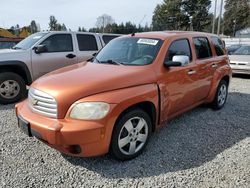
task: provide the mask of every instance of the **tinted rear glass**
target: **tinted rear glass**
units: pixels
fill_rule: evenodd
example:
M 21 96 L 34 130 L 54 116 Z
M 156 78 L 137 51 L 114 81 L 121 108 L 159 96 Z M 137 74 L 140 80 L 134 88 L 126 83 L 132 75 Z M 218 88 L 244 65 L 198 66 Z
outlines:
M 212 54 L 209 42 L 207 38 L 205 37 L 197 37 L 193 39 L 194 45 L 195 43 L 195 47 L 197 58 L 198 59 L 203 59 L 207 58 L 212 57 Z
M 83 34 L 77 34 L 77 39 L 80 52 L 81 51 L 97 51 L 98 49 L 96 40 L 95 36 L 91 35 Z
M 217 37 L 212 37 L 212 42 L 215 48 L 215 49 L 217 56 L 221 56 L 225 54 L 224 51 L 224 46 L 221 40 Z
M 119 36 L 111 35 L 103 35 L 102 38 L 105 44 L 109 43 L 112 39 L 116 38 Z

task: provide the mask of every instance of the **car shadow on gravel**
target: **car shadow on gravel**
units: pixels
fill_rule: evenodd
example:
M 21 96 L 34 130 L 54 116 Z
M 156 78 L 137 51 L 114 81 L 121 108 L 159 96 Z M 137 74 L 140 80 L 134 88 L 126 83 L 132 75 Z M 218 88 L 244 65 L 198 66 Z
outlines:
M 237 78 L 246 79 L 250 79 L 250 75 L 244 74 L 233 74 L 233 78 L 236 77 Z
M 16 104 L 4 105 L 0 104 L 0 111 L 7 110 L 9 110 L 14 109 L 15 105 Z
M 64 156 L 67 161 L 79 168 L 85 168 L 99 174 L 104 177 L 113 179 L 128 178 L 135 178 L 156 176 L 161 174 L 165 174 L 169 172 L 176 172 L 187 169 L 199 167 L 212 160 L 216 157 L 220 158 L 223 151 L 233 146 L 250 135 L 250 121 L 249 117 L 250 105 L 250 95 L 241 93 L 230 93 L 227 103 L 223 109 L 219 111 L 214 111 L 209 108 L 201 107 L 195 109 L 169 122 L 167 126 L 154 134 L 151 138 L 147 147 L 143 154 L 135 159 L 129 161 L 121 162 L 115 160 L 108 155 L 102 157 L 90 158 L 79 158 Z

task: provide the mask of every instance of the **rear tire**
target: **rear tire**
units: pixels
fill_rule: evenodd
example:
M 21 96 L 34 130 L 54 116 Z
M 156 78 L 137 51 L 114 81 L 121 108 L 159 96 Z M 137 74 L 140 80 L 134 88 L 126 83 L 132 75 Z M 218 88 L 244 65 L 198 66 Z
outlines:
M 25 97 L 27 93 L 26 86 L 25 82 L 22 77 L 17 74 L 10 72 L 6 72 L 4 73 L 0 73 L 0 104 L 7 104 L 14 103 L 19 101 Z
M 214 110 L 218 110 L 222 108 L 225 104 L 227 99 L 228 93 L 228 84 L 225 80 L 221 80 L 217 88 L 216 94 L 214 99 L 212 103 L 211 104 L 211 105 Z
M 114 128 L 111 141 L 110 151 L 111 155 L 115 157 L 116 159 L 124 161 L 125 160 L 129 160 L 134 158 L 138 156 L 143 151 L 147 144 L 152 132 L 152 125 L 151 120 L 148 114 L 142 110 L 137 108 L 136 109 L 132 109 L 127 112 L 120 117 L 114 127 Z

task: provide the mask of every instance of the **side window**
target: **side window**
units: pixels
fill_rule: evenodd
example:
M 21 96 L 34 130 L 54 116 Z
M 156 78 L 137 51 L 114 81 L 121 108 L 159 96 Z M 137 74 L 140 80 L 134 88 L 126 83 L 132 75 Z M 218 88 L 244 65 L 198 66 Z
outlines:
M 41 44 L 46 45 L 48 52 L 66 52 L 73 51 L 72 37 L 71 34 L 55 34 L 51 36 L 44 40 Z
M 107 44 L 113 39 L 119 36 L 111 35 L 103 35 L 102 38 L 105 44 Z
M 215 49 L 217 56 L 221 56 L 225 54 L 224 51 L 224 46 L 221 40 L 217 37 L 212 37 L 212 42 L 215 48 Z
M 187 39 L 179 39 L 181 40 L 177 40 L 173 42 L 172 43 L 169 48 L 165 59 L 167 61 L 172 61 L 173 56 L 178 55 L 187 55 L 190 59 L 191 61 L 192 59 L 191 51 L 190 47 L 189 42 Z
M 77 38 L 79 50 L 82 51 L 97 51 L 98 49 L 96 39 L 94 35 L 81 34 L 77 34 Z
M 207 38 L 205 37 L 195 37 L 197 38 L 193 38 L 193 41 L 195 46 L 196 54 L 198 59 L 203 59 L 207 58 L 212 57 L 212 54 L 209 42 Z

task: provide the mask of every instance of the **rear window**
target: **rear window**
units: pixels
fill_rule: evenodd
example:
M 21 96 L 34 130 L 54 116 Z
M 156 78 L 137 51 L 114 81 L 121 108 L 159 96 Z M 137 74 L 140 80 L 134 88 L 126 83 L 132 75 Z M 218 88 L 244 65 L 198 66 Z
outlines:
M 212 42 L 215 48 L 215 49 L 217 56 L 221 56 L 225 54 L 224 51 L 224 46 L 222 41 L 217 37 L 212 37 Z
M 82 51 L 97 51 L 98 49 L 96 40 L 95 36 L 91 35 L 83 34 L 77 34 L 77 38 L 79 50 Z
M 207 38 L 205 37 L 197 37 L 193 38 L 193 43 L 194 41 L 195 48 L 197 59 L 203 59 L 212 57 L 212 54 L 209 42 Z
M 118 37 L 119 36 L 111 35 L 103 35 L 102 38 L 105 44 L 107 44 L 113 39 Z

